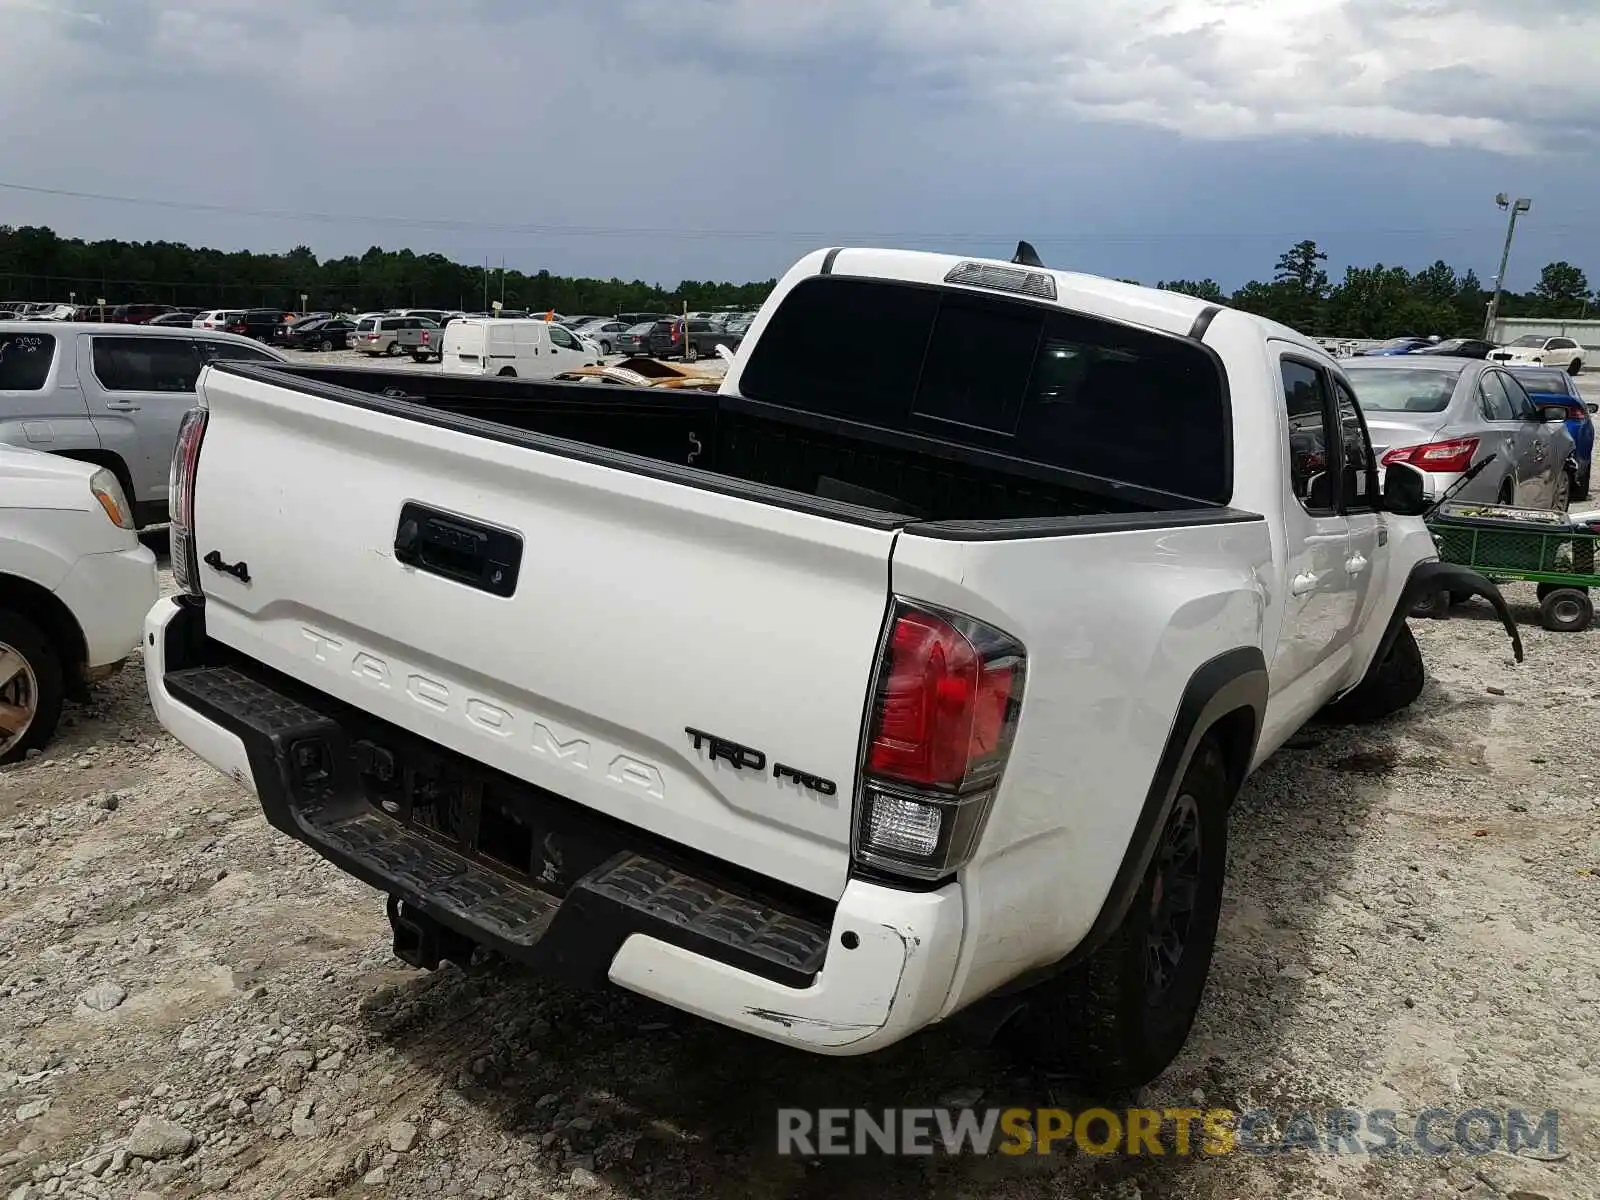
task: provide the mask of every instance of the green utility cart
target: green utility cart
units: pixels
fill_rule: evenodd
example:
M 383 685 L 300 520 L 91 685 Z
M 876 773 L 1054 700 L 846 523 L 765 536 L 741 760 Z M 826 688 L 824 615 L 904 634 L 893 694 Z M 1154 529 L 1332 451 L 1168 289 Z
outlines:
M 1446 503 L 1427 519 L 1441 560 L 1466 566 L 1497 582 L 1516 580 L 1536 583 L 1543 628 L 1558 632 L 1577 632 L 1589 629 L 1595 614 L 1589 589 L 1600 587 L 1600 575 L 1596 575 L 1596 545 L 1600 540 L 1600 511 L 1582 515 L 1499 505 Z

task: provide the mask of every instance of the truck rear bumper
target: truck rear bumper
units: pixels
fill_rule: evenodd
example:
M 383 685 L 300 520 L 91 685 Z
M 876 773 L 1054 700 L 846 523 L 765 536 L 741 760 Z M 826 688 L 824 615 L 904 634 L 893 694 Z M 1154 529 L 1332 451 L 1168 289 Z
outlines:
M 401 901 L 398 909 L 461 938 L 576 982 L 609 982 L 756 1036 L 825 1054 L 858 1055 L 893 1043 L 937 1018 L 952 984 L 964 926 L 959 886 L 918 894 L 851 879 L 836 907 L 708 860 L 386 725 L 205 640 L 203 608 L 168 598 L 157 602 L 146 619 L 145 669 L 149 694 L 162 726 L 211 764 L 255 792 L 269 821 L 348 872 Z

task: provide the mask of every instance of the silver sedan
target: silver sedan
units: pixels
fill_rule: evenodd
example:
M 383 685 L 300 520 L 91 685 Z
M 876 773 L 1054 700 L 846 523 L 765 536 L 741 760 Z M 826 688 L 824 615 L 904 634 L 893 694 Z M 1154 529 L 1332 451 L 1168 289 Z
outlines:
M 1351 359 L 1341 363 L 1362 408 L 1375 452 L 1383 466 L 1403 461 L 1425 472 L 1436 497 L 1453 485 L 1471 466 L 1493 455 L 1493 461 L 1456 497 L 1462 501 L 1565 510 L 1572 494 L 1576 468 L 1574 443 L 1561 418 L 1537 405 L 1511 373 L 1480 360 L 1400 356 Z

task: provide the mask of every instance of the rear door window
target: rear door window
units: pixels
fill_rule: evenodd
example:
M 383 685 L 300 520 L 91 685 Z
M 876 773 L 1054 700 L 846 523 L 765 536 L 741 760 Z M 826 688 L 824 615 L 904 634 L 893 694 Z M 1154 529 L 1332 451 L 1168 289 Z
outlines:
M 741 376 L 741 392 L 749 398 L 1005 453 L 1016 458 L 1220 503 L 1231 498 L 1231 422 L 1220 368 L 1204 349 L 1186 340 L 1008 298 L 875 280 L 819 277 L 799 283 L 775 312 Z
M 194 391 L 201 365 L 191 342 L 183 338 L 151 337 L 93 337 L 92 353 L 94 374 L 106 391 L 185 393 Z
M 1516 407 L 1512 395 L 1504 386 L 1503 377 L 1500 373 L 1490 371 L 1483 376 L 1481 383 L 1484 416 L 1490 421 L 1510 421 L 1515 419 Z
M 196 344 L 202 362 L 223 361 L 263 361 L 276 362 L 281 361 L 268 352 L 249 346 L 244 346 L 229 342 L 200 340 Z
M 49 334 L 19 333 L 0 333 L 0 391 L 34 391 L 42 389 L 47 379 L 56 347 L 56 338 Z

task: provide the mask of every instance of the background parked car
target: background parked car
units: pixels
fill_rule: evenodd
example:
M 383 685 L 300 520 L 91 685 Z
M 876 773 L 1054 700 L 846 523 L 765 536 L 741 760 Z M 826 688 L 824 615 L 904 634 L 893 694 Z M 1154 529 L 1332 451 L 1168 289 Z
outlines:
M 128 324 L 145 324 L 153 318 L 175 312 L 174 306 L 162 304 L 142 303 L 140 304 L 120 304 L 113 307 L 108 319 L 111 323 Z
M 1418 355 L 1485 359 L 1496 348 L 1495 343 L 1476 338 L 1454 338 L 1419 348 L 1411 352 Z
M 274 309 L 252 309 L 237 313 L 234 317 L 224 328 L 226 332 L 251 338 L 266 343 L 272 339 L 282 319 L 281 311 Z
M 1590 493 L 1591 471 L 1595 434 L 1592 415 L 1600 406 L 1585 401 L 1571 375 L 1557 367 L 1513 367 L 1510 371 L 1522 384 L 1536 405 L 1560 404 L 1568 410 L 1566 427 L 1574 442 L 1577 466 L 1574 493 L 1575 499 L 1586 499 Z
M 330 318 L 325 317 L 299 321 L 288 327 L 281 339 L 281 344 L 294 349 L 327 351 L 348 349 L 350 337 L 356 329 L 356 323 L 348 318 Z
M 731 350 L 737 350 L 744 335 L 743 330 L 736 331 L 730 323 L 709 319 L 698 319 L 690 317 L 686 322 L 679 321 L 680 341 L 674 344 L 676 349 L 681 348 L 681 354 L 685 361 L 693 362 L 702 357 L 715 357 L 717 345 L 725 345 Z
M 610 355 L 617 350 L 617 337 L 629 328 L 628 324 L 619 320 L 610 318 L 597 318 L 572 328 L 575 333 L 593 340 L 599 345 L 602 354 Z
M 415 361 L 420 363 L 434 360 L 443 361 L 443 329 L 448 322 L 438 322 L 413 313 L 414 323 L 407 325 L 396 332 L 393 344 L 399 353 L 409 354 Z
M 1430 345 L 1426 338 L 1409 336 L 1390 339 L 1377 345 L 1357 352 L 1357 357 L 1383 357 L 1409 354 Z
M 679 357 L 678 321 L 669 318 L 639 322 L 616 336 L 616 349 L 619 354 L 667 358 Z
M 277 344 L 284 344 L 289 333 L 295 329 L 302 327 L 308 323 L 328 320 L 334 316 L 331 312 L 320 311 L 285 315 L 280 321 L 273 334 L 272 341 Z
M 215 309 L 202 311 L 194 320 L 193 327 L 198 329 L 217 330 L 225 330 L 227 326 L 247 311 L 234 309 L 230 310 Z
M 397 343 L 397 336 L 400 331 L 408 329 L 415 330 L 423 328 L 424 318 L 416 316 L 380 315 L 362 317 L 351 339 L 354 348 L 370 356 L 384 355 L 394 357 L 404 352 L 404 348 Z
M 1573 376 L 1580 374 L 1585 364 L 1585 350 L 1569 337 L 1549 337 L 1531 334 L 1521 336 L 1490 354 L 1490 360 L 1502 363 L 1553 366 L 1563 369 Z
M 1493 453 L 1496 459 L 1461 492 L 1459 500 L 1565 510 L 1576 479 L 1569 467 L 1575 447 L 1563 419 L 1547 421 L 1516 377 L 1493 364 L 1462 358 L 1406 356 L 1350 359 L 1344 364 L 1382 467 L 1405 462 L 1427 474 L 1436 496 L 1455 483 L 1469 467 Z
M 192 327 L 194 319 L 198 315 L 200 310 L 189 308 L 177 308 L 171 312 L 152 317 L 146 324 L 159 327 L 169 326 L 178 327 Z

